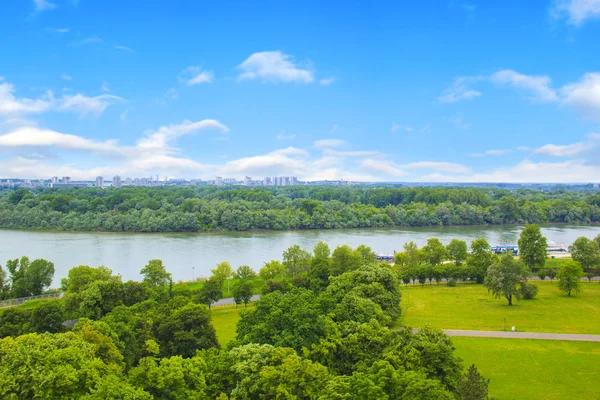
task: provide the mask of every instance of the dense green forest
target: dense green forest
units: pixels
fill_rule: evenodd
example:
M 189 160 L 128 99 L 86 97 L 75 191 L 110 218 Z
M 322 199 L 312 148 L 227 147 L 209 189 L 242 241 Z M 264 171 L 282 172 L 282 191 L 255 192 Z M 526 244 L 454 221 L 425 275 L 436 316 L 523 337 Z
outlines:
M 32 309 L 13 307 L 0 311 L 0 395 L 2 399 L 178 399 L 340 399 L 487 400 L 487 382 L 473 366 L 468 371 L 456 355 L 451 341 L 442 331 L 425 327 L 414 333 L 410 327 L 389 329 L 400 316 L 401 285 L 397 269 L 386 263 L 377 264 L 373 252 L 366 246 L 356 247 L 341 246 L 332 251 L 320 241 L 311 252 L 294 245 L 283 253 L 283 261 L 268 262 L 258 274 L 243 265 L 234 272 L 227 263 L 219 264 L 205 284 L 192 288 L 184 283 L 175 284 L 160 260 L 152 260 L 141 270 L 142 282 L 124 282 L 108 268 L 83 266 L 74 267 L 61 282 L 62 299 L 44 301 Z M 236 340 L 223 347 L 218 344 L 208 305 L 221 296 L 226 278 L 236 276 L 233 290 L 236 303 L 247 303 L 249 289 L 257 279 L 264 282 L 261 299 L 250 309 L 241 311 Z M 37 262 L 22 259 L 11 262 L 8 290 L 30 275 L 28 271 Z M 62 323 L 69 318 L 77 319 L 72 328 Z
M 39 189 L 34 191 L 5 189 L 0 190 L 0 228 L 11 228 L 78 231 L 141 232 L 183 232 L 262 229 L 278 230 L 299 229 L 365 228 L 372 227 L 504 224 L 527 223 L 556 223 L 587 224 L 600 222 L 600 194 L 594 192 L 517 190 L 490 188 L 432 188 L 378 187 L 361 186 L 351 187 L 296 186 L 265 188 L 203 187 L 133 187 L 102 189 L 88 188 Z

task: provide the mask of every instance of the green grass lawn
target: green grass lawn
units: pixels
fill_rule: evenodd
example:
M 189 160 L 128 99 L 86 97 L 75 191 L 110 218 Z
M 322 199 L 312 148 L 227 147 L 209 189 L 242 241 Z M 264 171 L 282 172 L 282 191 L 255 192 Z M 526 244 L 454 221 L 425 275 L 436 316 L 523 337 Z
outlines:
M 535 299 L 515 301 L 514 306 L 508 307 L 505 299 L 496 299 L 481 285 L 471 284 L 459 285 L 453 288 L 443 285 L 410 286 L 403 289 L 402 295 L 403 317 L 399 322 L 414 327 L 421 327 L 428 324 L 437 328 L 448 329 L 503 330 L 505 317 L 507 327 L 515 326 L 518 331 L 600 334 L 600 284 L 582 282 L 583 292 L 569 298 L 558 289 L 557 282 L 538 281 L 539 293 Z
M 490 380 L 489 395 L 502 400 L 514 399 L 523 400 L 543 400 L 600 399 L 600 344 L 590 342 L 568 342 L 564 341 L 453 337 L 452 340 L 456 348 L 457 355 L 464 360 L 465 367 L 475 364 L 483 375 Z
M 233 305 L 229 306 L 212 307 L 211 312 L 211 319 L 217 335 L 218 340 L 221 346 L 226 344 L 235 338 L 236 334 L 236 326 L 239 319 L 239 312 L 244 309 L 251 310 L 254 306 L 253 304 L 249 304 L 245 309 L 243 305 L 237 308 Z

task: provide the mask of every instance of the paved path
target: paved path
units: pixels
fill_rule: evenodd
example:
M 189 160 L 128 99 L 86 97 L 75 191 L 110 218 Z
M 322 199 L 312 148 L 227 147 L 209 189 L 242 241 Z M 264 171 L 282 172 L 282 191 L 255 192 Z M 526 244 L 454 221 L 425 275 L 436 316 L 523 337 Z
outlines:
M 233 297 L 229 297 L 231 298 L 224 298 L 212 304 L 211 306 L 216 306 L 231 305 L 235 304 Z M 258 301 L 260 299 L 260 295 L 253 295 L 250 300 L 252 302 Z
M 493 331 L 461 330 L 445 329 L 442 331 L 449 336 L 474 337 L 504 338 L 519 339 L 531 339 L 552 340 L 575 341 L 600 342 L 600 335 L 586 334 L 571 334 L 549 333 L 527 332 Z M 416 327 L 413 331 L 417 331 Z

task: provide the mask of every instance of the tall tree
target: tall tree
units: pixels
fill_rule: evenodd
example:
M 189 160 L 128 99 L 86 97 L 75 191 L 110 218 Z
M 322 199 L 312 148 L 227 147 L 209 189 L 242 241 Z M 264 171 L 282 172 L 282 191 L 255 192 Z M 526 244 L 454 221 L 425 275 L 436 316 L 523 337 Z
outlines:
M 544 267 L 547 256 L 547 239 L 543 236 L 539 225 L 534 224 L 530 224 L 525 226 L 525 227 L 521 233 L 518 241 L 518 245 L 520 257 L 524 264 L 531 270 L 535 267 L 542 268 Z
M 148 261 L 148 263 L 140 272 L 143 277 L 143 282 L 151 287 L 163 287 L 169 285 L 171 281 L 171 274 L 167 272 L 167 271 L 163 264 L 162 260 L 156 259 Z
M 235 274 L 235 277 L 241 281 L 249 281 L 255 278 L 256 277 L 256 273 L 250 266 L 245 265 L 238 267 L 238 268 Z
M 569 248 L 573 260 L 579 262 L 584 271 L 593 271 L 600 263 L 600 249 L 597 242 L 595 240 L 591 240 L 585 237 L 578 237 Z
M 265 280 L 274 279 L 284 272 L 285 268 L 281 262 L 277 260 L 273 260 L 265 263 L 264 262 L 264 266 L 260 269 L 259 274 L 260 277 Z
M 429 238 L 426 245 L 422 248 L 423 255 L 425 260 L 428 265 L 435 266 L 441 264 L 446 257 L 446 249 L 439 239 L 435 238 Z
M 253 292 L 253 288 L 252 283 L 248 280 L 239 280 L 235 285 L 233 289 L 233 297 L 237 307 L 238 304 L 242 303 L 246 306 L 250 302 Z
M 450 243 L 446 247 L 447 255 L 449 259 L 453 261 L 457 266 L 460 265 L 467 259 L 468 255 L 467 243 L 465 241 L 457 239 L 452 239 Z
M 482 283 L 489 267 L 497 259 L 495 255 L 491 253 L 489 244 L 487 240 L 482 238 L 471 241 L 471 253 L 466 260 L 470 268 L 471 279 L 475 278 L 478 283 Z
M 489 267 L 485 278 L 484 285 L 496 298 L 505 297 L 509 306 L 513 306 L 513 297 L 517 299 L 521 297 L 521 284 L 526 283 L 529 273 L 522 263 L 514 259 L 513 255 L 507 254 L 501 258 L 500 262 Z
M 292 277 L 300 273 L 307 272 L 310 266 L 311 254 L 303 249 L 298 245 L 294 245 L 289 248 L 283 252 L 283 264 L 286 268 L 287 273 Z
M 30 264 L 25 272 L 25 280 L 28 292 L 34 296 L 42 294 L 44 290 L 50 286 L 55 272 L 55 268 L 53 263 L 43 259 L 36 259 Z
M 461 400 L 488 400 L 488 388 L 490 380 L 481 375 L 474 364 L 472 364 L 466 374 L 459 380 L 459 392 Z
M 225 261 L 224 261 L 217 264 L 216 268 L 211 270 L 212 273 L 215 278 L 219 280 L 222 284 L 228 279 L 232 277 L 234 273 L 232 268 L 229 262 Z
M 210 308 L 213 303 L 219 301 L 223 296 L 222 283 L 220 279 L 214 276 L 213 276 L 205 282 L 200 291 L 200 302 L 207 305 Z
M 557 277 L 559 281 L 558 284 L 559 288 L 570 296 L 573 293 L 579 293 L 581 290 L 581 278 L 583 275 L 583 271 L 581 267 L 578 263 L 571 261 L 563 263 L 563 264 L 558 272 Z
M 362 265 L 362 260 L 361 255 L 354 251 L 350 246 L 346 245 L 342 245 L 335 248 L 332 254 L 331 259 L 331 263 L 330 270 L 332 276 L 336 276 L 355 269 Z

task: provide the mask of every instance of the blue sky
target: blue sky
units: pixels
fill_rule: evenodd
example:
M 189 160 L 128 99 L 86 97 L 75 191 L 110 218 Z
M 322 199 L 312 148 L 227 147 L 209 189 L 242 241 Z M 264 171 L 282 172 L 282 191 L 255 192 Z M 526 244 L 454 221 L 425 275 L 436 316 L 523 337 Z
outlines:
M 461 1 L 345 1 L 343 7 L 335 1 L 231 1 L 1 0 L 0 13 L 0 178 L 44 178 L 67 175 L 77 179 L 91 179 L 98 175 L 130 177 L 156 176 L 195 178 L 294 175 L 302 179 L 342 179 L 364 181 L 600 182 L 600 0 Z

